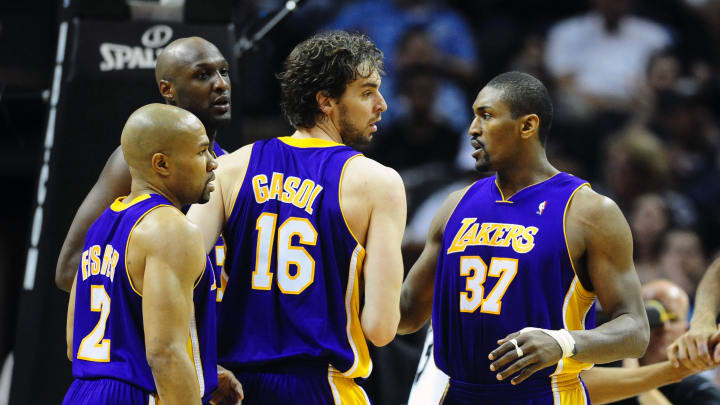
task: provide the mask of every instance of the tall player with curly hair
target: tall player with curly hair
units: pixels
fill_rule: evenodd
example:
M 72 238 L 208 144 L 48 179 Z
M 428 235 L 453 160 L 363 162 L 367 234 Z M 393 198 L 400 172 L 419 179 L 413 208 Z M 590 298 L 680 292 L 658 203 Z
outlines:
M 218 315 L 219 363 L 235 372 L 243 386 L 246 404 L 369 404 L 368 397 L 352 378 L 369 376 L 372 368 L 366 340 L 380 347 L 393 340 L 400 317 L 399 302 L 403 271 L 400 247 L 406 218 L 406 205 L 403 183 L 395 171 L 363 156 L 348 145 L 369 143 L 387 106 L 380 92 L 383 55 L 367 37 L 338 31 L 316 35 L 298 45 L 288 57 L 280 77 L 283 112 L 296 130 L 291 136 L 260 140 L 220 159 L 215 191 L 207 205 L 193 207 L 188 216 L 202 227 L 206 242 L 216 240 L 222 229 L 228 248 L 225 264 L 229 279 Z

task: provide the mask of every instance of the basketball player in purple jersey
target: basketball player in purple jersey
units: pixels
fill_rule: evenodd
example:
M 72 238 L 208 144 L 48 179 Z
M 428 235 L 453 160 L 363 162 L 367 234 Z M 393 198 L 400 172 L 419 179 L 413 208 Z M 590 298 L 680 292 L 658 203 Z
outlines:
M 552 105 L 546 89 L 536 78 L 516 71 L 495 76 L 479 93 L 472 107 L 475 115 L 469 131 L 477 170 L 497 173 L 449 196 L 432 221 L 425 249 L 402 285 L 400 334 L 418 330 L 432 314 L 435 362 L 451 378 L 443 402 L 447 404 L 585 404 L 590 402 L 578 374 L 595 363 L 604 363 L 628 357 L 641 357 L 648 343 L 649 329 L 632 260 L 632 242 L 629 228 L 616 203 L 592 191 L 586 181 L 556 170 L 546 159 L 544 144 L 552 119 Z M 596 297 L 611 320 L 594 330 L 593 306 Z
M 183 205 L 208 201 L 217 164 L 209 149 L 209 141 L 202 124 L 195 116 L 180 108 L 159 104 L 150 104 L 139 109 L 130 116 L 122 132 L 122 153 L 130 168 L 132 183 L 130 195 L 118 199 L 91 225 L 87 235 L 78 272 L 72 287 L 67 322 L 68 357 L 73 363 L 74 382 L 65 397 L 64 404 L 150 404 L 160 401 L 164 404 L 200 404 L 203 398 L 207 401 L 217 385 L 215 318 L 215 278 L 205 253 L 201 233 L 179 210 Z
M 380 347 L 393 340 L 399 319 L 399 297 L 403 273 L 400 247 L 406 218 L 406 200 L 400 175 L 345 145 L 369 142 L 387 106 L 380 92 L 383 55 L 367 37 L 334 31 L 312 37 L 297 46 L 285 60 L 285 70 L 280 75 L 283 112 L 296 129 L 293 135 L 259 141 L 221 158 L 216 190 L 209 204 L 193 206 L 187 215 L 202 228 L 206 241 L 214 240 L 222 229 L 228 245 L 226 264 L 229 279 L 218 317 L 219 363 L 234 372 L 243 385 L 244 404 L 367 404 L 370 400 L 353 379 L 370 375 L 371 366 L 366 339 Z
M 211 143 L 210 149 L 217 157 L 225 153 L 215 141 L 217 128 L 229 125 L 231 118 L 229 65 L 218 49 L 211 43 L 199 37 L 177 39 L 169 44 L 159 55 L 155 71 L 156 80 L 160 93 L 167 103 L 189 111 L 198 117 L 205 127 Z M 96 183 L 80 206 L 66 237 L 59 256 L 56 271 L 56 285 L 65 291 L 69 291 L 79 263 L 85 235 L 90 225 L 113 200 L 130 192 L 130 173 L 119 146 L 109 158 Z M 221 271 L 217 265 L 222 263 L 224 251 L 215 257 L 211 257 L 219 278 Z M 220 251 L 225 247 L 219 240 Z

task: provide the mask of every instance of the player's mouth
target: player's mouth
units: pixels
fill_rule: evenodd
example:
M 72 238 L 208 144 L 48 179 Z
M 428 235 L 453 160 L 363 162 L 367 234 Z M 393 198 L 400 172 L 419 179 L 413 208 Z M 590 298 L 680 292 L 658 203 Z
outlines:
M 214 171 L 213 173 L 212 171 L 207 181 L 206 182 L 206 186 L 209 192 L 210 191 L 211 192 L 215 190 L 215 186 L 213 182 L 215 179 Z
M 484 144 L 483 144 L 475 138 L 471 138 L 471 145 L 475 150 L 472 154 L 473 157 L 477 159 L 481 153 L 486 153 L 485 149 Z
M 228 96 L 223 95 L 219 97 L 212 102 L 211 107 L 214 111 L 221 113 L 229 112 L 230 108 L 230 101 Z
M 381 121 L 381 117 L 379 117 L 375 120 L 370 122 L 369 127 L 370 125 L 371 131 L 372 132 L 376 132 L 377 130 L 377 122 Z

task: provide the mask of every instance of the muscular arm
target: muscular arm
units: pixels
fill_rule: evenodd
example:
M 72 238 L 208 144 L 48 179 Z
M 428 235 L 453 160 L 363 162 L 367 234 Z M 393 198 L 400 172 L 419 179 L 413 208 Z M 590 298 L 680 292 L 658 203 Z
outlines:
M 583 234 L 588 275 L 603 309 L 611 320 L 592 330 L 571 332 L 576 344 L 577 353 L 573 358 L 579 361 L 598 363 L 605 363 L 629 357 L 636 358 L 643 356 L 649 342 L 649 325 L 640 292 L 640 283 L 634 268 L 632 257 L 632 238 L 630 229 L 618 206 L 611 200 L 588 189 L 581 189 L 577 194 L 569 210 L 566 227 L 571 227 L 571 221 L 576 221 Z
M 713 346 L 718 342 L 718 328 L 715 320 L 720 310 L 720 259 L 716 259 L 709 267 L 698 286 L 693 314 L 690 324 L 690 329 L 675 342 L 668 347 L 667 352 L 669 360 L 677 367 L 681 365 L 698 370 L 713 364 L 712 354 Z M 716 354 L 715 362 L 720 360 Z
M 76 295 L 76 278 L 74 278 L 72 284 L 68 306 L 67 318 L 66 323 L 66 333 L 67 355 L 68 360 L 73 361 L 73 344 L 74 322 L 75 297 Z
M 123 157 L 122 151 L 119 146 L 110 156 L 97 181 L 82 203 L 75 216 L 62 246 L 56 267 L 55 280 L 57 287 L 65 291 L 69 291 L 78 267 L 86 233 L 90 226 L 107 207 L 119 196 L 127 195 L 130 191 L 131 179 L 128 167 Z
M 202 234 L 205 248 L 208 253 L 213 249 L 216 242 L 222 231 L 226 218 L 230 215 L 235 198 L 243 182 L 253 145 L 248 145 L 230 154 L 221 156 L 218 160 L 218 167 L 215 171 L 215 189 L 210 195 L 210 200 L 204 204 L 194 204 L 187 213 L 188 219 L 197 225 Z
M 588 390 L 592 404 L 605 404 L 636 396 L 650 390 L 681 381 L 685 377 L 691 375 L 695 372 L 684 367 L 678 368 L 673 368 L 668 360 L 660 363 L 634 368 L 604 367 L 595 367 L 582 372 L 581 376 Z
M 400 317 L 399 304 L 403 273 L 403 262 L 401 252 L 401 245 L 405 226 L 407 209 L 404 188 L 401 178 L 393 169 L 378 167 L 371 172 L 370 185 L 375 192 L 368 194 L 371 210 L 365 245 L 366 252 L 363 269 L 364 289 L 365 299 L 360 318 L 362 329 L 366 337 L 376 346 L 384 346 L 394 339 Z
M 567 241 L 578 277 L 585 288 L 595 291 L 597 298 L 611 320 L 592 330 L 575 330 L 569 331 L 575 342 L 576 354 L 572 357 L 579 361 L 593 363 L 605 363 L 625 358 L 638 358 L 645 352 L 649 339 L 648 321 L 640 293 L 640 285 L 632 260 L 632 239 L 629 227 L 616 204 L 609 199 L 583 187 L 576 194 L 569 207 L 566 221 Z M 514 384 L 519 384 L 538 370 L 557 364 L 563 355 L 559 341 L 542 331 L 530 331 L 525 333 L 515 332 L 497 342 L 501 345 L 490 353 L 492 371 L 502 370 L 497 375 L 497 379 L 504 380 L 516 373 L 521 372 L 510 381 Z M 512 339 L 516 341 L 524 355 L 517 356 Z
M 142 278 L 142 308 L 147 360 L 152 370 L 158 393 L 163 404 L 201 404 L 201 397 L 196 372 L 187 351 L 189 331 L 193 309 L 193 286 L 205 265 L 206 257 L 202 244 L 202 237 L 198 229 L 187 221 L 180 213 L 161 208 L 142 221 L 143 229 L 138 229 L 132 238 L 128 249 L 141 249 L 145 256 L 144 274 Z
M 400 305 L 401 316 L 398 330 L 398 334 L 406 334 L 415 332 L 425 324 L 431 315 L 436 267 L 442 244 L 443 231 L 451 213 L 466 190 L 462 190 L 451 194 L 443 203 L 431 223 L 425 246 L 420 256 L 409 272 L 402 286 Z

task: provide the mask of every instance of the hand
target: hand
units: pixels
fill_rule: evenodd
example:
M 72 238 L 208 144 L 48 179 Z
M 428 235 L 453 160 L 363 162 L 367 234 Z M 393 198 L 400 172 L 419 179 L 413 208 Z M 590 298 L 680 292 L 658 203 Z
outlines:
M 544 332 L 537 330 L 521 333 L 515 332 L 498 341 L 499 347 L 489 354 L 489 360 L 495 360 L 490 366 L 490 371 L 497 371 L 509 364 L 506 368 L 497 374 L 497 379 L 501 381 L 516 373 L 521 373 L 510 381 L 514 385 L 521 383 L 537 371 L 557 363 L 562 357 L 562 349 L 555 339 Z M 514 338 L 522 351 L 523 355 L 519 357 L 514 345 L 510 340 Z
M 217 366 L 218 372 L 218 387 L 212 394 L 210 402 L 213 405 L 240 405 L 242 399 L 244 399 L 244 395 L 241 384 L 236 378 L 233 373 L 219 365 Z
M 720 339 L 720 335 L 714 325 L 710 327 L 692 327 L 683 335 L 670 345 L 667 349 L 667 356 L 672 365 L 677 368 L 681 365 L 688 369 L 698 372 L 715 366 L 711 353 L 712 348 Z

